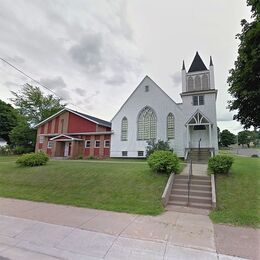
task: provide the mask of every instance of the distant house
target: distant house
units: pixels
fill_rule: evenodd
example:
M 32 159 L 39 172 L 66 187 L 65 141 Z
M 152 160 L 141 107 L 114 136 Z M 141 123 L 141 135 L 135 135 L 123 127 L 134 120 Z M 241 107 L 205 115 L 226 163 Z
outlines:
M 7 143 L 4 139 L 0 137 L 0 147 L 3 146 L 7 145 Z
M 37 129 L 37 137 L 35 151 L 44 151 L 51 157 L 63 157 L 70 158 L 87 157 L 91 156 L 100 158 L 109 157 L 110 153 L 111 127 L 111 123 L 89 115 L 66 108 L 62 110 L 36 125 Z

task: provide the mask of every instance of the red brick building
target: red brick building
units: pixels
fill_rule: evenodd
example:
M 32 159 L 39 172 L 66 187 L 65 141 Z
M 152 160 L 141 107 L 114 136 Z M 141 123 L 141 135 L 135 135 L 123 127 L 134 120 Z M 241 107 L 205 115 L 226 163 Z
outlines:
M 102 158 L 109 157 L 110 153 L 111 127 L 111 123 L 70 109 L 65 108 L 57 113 L 36 125 L 37 129 L 37 137 L 35 151 L 44 151 L 51 157 L 65 157 L 70 158 L 87 157 L 92 156 L 98 158 Z

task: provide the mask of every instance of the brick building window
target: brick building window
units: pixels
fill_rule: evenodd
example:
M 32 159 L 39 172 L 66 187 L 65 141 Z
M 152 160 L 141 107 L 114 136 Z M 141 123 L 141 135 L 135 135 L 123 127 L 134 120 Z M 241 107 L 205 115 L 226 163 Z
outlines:
M 91 144 L 91 141 L 90 140 L 86 140 L 85 143 L 85 148 L 90 148 Z
M 110 146 L 110 140 L 105 140 L 104 142 L 104 146 L 105 148 L 109 148 Z
M 45 136 L 41 135 L 39 137 L 39 143 L 44 143 L 44 137 Z
M 96 140 L 95 143 L 95 148 L 99 148 L 100 146 L 100 140 Z
M 52 148 L 54 143 L 52 141 L 48 141 L 48 143 L 47 148 L 50 149 Z

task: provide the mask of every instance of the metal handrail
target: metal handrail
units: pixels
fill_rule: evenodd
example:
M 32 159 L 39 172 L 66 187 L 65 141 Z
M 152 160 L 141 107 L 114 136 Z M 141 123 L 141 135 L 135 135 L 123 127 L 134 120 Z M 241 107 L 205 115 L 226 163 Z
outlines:
M 187 206 L 189 206 L 190 194 L 190 187 L 192 175 L 192 159 L 190 159 L 190 164 L 188 176 L 188 197 Z

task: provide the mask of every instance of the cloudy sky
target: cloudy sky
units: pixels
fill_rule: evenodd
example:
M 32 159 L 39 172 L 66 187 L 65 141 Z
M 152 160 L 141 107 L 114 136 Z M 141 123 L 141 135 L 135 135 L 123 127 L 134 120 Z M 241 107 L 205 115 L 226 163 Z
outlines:
M 228 86 L 226 82 L 228 75 L 228 71 L 232 68 L 237 55 L 238 42 L 235 38 L 236 34 L 240 32 L 240 20 L 243 18 L 250 19 L 250 11 L 244 0 L 195 0 L 179 1 L 165 0 L 161 1 L 149 0 L 72 0 L 18 0 L 14 1 L 6 0 L 0 0 L 0 56 L 54 91 L 68 103 L 70 108 L 84 112 L 110 121 L 114 115 L 145 75 L 149 76 L 170 96 L 177 102 L 181 102 L 180 96 L 181 88 L 181 70 L 182 60 L 185 60 L 187 70 L 197 50 L 208 67 L 209 56 L 212 55 L 215 71 L 215 84 L 218 91 L 217 109 L 218 123 L 221 130 L 227 128 L 236 134 L 241 128 L 240 124 L 232 120 L 232 114 L 225 108 L 230 97 L 227 93 Z M 22 85 L 31 81 L 0 60 L 0 98 L 8 103 L 12 96 L 10 91 L 19 91 Z

